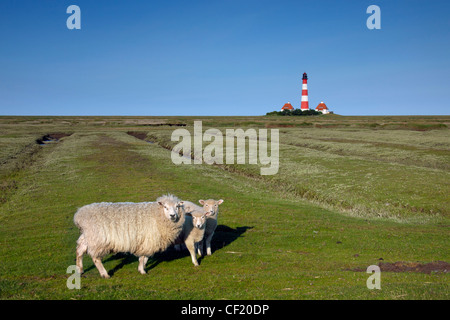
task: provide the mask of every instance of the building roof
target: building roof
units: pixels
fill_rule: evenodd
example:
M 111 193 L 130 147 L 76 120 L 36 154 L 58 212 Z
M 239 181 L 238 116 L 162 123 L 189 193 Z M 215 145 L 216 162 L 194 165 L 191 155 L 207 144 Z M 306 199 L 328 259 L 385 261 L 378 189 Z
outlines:
M 294 110 L 294 107 L 289 103 L 291 102 L 287 102 L 281 109 L 282 110 Z
M 317 111 L 328 110 L 328 108 L 324 102 L 323 101 L 319 103 L 315 110 Z

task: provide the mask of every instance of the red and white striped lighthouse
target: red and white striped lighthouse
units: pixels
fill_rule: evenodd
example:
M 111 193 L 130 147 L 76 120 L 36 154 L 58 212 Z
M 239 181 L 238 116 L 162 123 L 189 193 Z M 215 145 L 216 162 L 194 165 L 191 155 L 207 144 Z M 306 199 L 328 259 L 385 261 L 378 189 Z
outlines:
M 301 110 L 304 111 L 309 110 L 308 96 L 307 83 L 307 74 L 305 73 L 303 73 L 302 83 L 302 87 L 301 106 Z

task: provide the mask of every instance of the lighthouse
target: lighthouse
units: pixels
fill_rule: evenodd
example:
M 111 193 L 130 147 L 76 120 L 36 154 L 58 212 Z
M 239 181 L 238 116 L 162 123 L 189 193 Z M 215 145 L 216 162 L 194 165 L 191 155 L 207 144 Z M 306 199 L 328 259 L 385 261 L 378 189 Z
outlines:
M 307 83 L 308 78 L 306 73 L 303 73 L 302 83 L 302 87 L 301 106 L 301 110 L 304 111 L 309 110 L 308 96 Z

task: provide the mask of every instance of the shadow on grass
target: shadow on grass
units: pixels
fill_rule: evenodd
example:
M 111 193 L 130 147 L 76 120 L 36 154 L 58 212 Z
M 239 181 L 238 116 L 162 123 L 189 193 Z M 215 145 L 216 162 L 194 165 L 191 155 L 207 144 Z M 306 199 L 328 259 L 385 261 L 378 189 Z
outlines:
M 218 225 L 216 229 L 211 243 L 212 253 L 222 249 L 241 237 L 248 229 L 252 229 L 254 227 L 245 226 L 234 229 L 225 225 Z M 155 267 L 162 262 L 168 262 L 190 256 L 188 249 L 184 249 L 178 253 L 172 246 L 164 252 L 156 253 L 148 262 L 145 269 L 147 272 Z M 132 254 L 126 253 L 117 253 L 103 260 L 103 263 L 110 261 L 120 261 L 114 268 L 108 271 L 108 275 L 112 276 L 119 270 L 129 264 L 136 263 L 136 270 L 138 266 L 138 257 Z M 95 264 L 85 269 L 85 272 L 95 268 Z M 202 256 L 198 260 L 199 264 L 201 264 Z M 203 253 L 207 253 L 205 249 Z

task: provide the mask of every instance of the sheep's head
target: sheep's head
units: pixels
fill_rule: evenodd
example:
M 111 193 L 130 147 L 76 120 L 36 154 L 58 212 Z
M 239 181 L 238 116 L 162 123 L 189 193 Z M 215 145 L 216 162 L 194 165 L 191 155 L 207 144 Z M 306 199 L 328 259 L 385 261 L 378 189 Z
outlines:
M 203 211 L 196 210 L 191 213 L 193 225 L 195 228 L 202 229 L 204 228 L 206 220 L 206 212 L 201 212 Z
M 178 221 L 183 213 L 183 201 L 163 200 L 162 201 L 158 201 L 158 204 L 163 207 L 163 211 L 166 218 L 174 222 L 178 222 Z
M 217 200 L 210 199 L 208 200 L 199 200 L 199 203 L 203 205 L 203 208 L 206 213 L 207 216 L 213 216 L 217 214 L 219 209 L 219 205 L 223 203 L 224 200 L 221 199 L 216 201 Z

